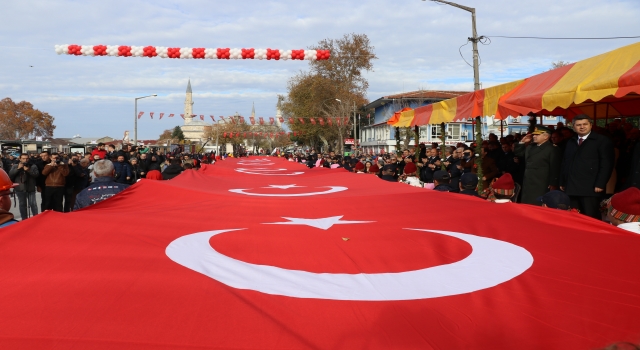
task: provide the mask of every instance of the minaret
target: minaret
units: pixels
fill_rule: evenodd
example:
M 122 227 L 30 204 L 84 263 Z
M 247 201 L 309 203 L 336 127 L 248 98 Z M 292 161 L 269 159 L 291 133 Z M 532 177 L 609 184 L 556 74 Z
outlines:
M 185 124 L 192 123 L 193 107 L 192 91 L 191 87 L 190 80 L 189 78 L 188 85 L 186 90 L 185 109 L 184 107 Z
M 282 126 L 282 122 L 281 124 L 280 119 L 282 116 L 281 107 L 282 97 L 280 96 L 279 95 L 278 100 L 276 107 L 276 124 L 280 129 Z
M 252 108 L 251 117 L 254 118 L 255 121 L 255 104 L 256 103 L 252 102 Z

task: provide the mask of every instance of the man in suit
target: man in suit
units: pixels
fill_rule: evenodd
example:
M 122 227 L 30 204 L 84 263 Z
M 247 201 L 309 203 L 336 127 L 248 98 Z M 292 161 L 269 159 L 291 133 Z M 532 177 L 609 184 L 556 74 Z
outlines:
M 597 219 L 601 219 L 599 208 L 600 200 L 613 169 L 615 155 L 612 141 L 606 137 L 592 132 L 593 121 L 586 115 L 577 115 L 573 121 L 573 127 L 577 135 L 568 141 L 565 150 L 562 164 L 560 180 L 560 188 L 570 196 L 572 208 L 579 209 L 581 213 Z
M 536 126 L 532 134 L 525 135 L 515 149 L 515 155 L 519 157 L 524 157 L 525 161 L 525 169 L 522 190 L 521 202 L 526 204 L 541 205 L 537 198 L 543 195 L 548 191 L 557 189 L 560 164 L 560 156 L 558 150 L 550 141 L 551 130 L 543 126 Z

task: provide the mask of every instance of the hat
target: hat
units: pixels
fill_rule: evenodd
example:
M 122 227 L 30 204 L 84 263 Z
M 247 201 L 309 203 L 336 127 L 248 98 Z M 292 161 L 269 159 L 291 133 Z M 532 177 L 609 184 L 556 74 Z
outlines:
M 542 126 L 536 126 L 533 132 L 531 133 L 534 135 L 539 135 L 545 133 L 549 133 L 549 135 L 552 131 L 552 130 L 546 127 Z
M 465 189 L 475 189 L 478 184 L 478 178 L 476 174 L 470 173 L 464 173 L 460 178 L 460 182 Z
M 610 216 L 624 222 L 640 222 L 640 189 L 631 186 L 630 188 L 614 195 L 611 198 L 608 205 L 608 212 Z
M 557 190 L 553 190 L 546 193 L 544 195 L 537 198 L 537 201 L 542 204 L 545 204 L 547 207 L 555 209 L 568 210 L 570 209 L 570 200 L 569 196 L 565 193 L 561 191 Z
M 450 176 L 448 172 L 441 170 L 439 170 L 435 172 L 433 176 L 434 180 L 441 181 L 445 181 L 450 180 Z
M 10 189 L 19 186 L 19 184 L 17 183 L 13 183 L 10 179 L 7 173 L 2 169 L 0 169 L 0 196 L 9 195 L 10 193 Z
M 377 164 L 373 163 L 369 169 L 370 174 L 371 173 L 378 172 L 380 169 Z
M 513 195 L 515 186 L 512 176 L 508 173 L 505 173 L 492 184 L 491 185 L 492 190 L 493 188 L 494 193 L 502 195 Z
M 407 163 L 404 168 L 404 173 L 407 174 L 415 173 L 417 171 L 417 167 L 416 167 L 415 163 L 411 162 L 409 163 Z
M 355 169 L 358 170 L 364 170 L 365 167 L 363 163 L 359 162 L 356 164 L 355 165 Z

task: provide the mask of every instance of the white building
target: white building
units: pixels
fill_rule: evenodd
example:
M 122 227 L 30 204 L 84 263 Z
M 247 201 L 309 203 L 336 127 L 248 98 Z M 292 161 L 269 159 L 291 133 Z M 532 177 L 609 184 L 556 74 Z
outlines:
M 200 120 L 194 120 L 195 115 L 193 113 L 193 103 L 192 90 L 191 85 L 189 80 L 186 92 L 186 95 L 184 111 L 184 124 L 181 128 L 185 138 L 185 140 L 190 141 L 193 143 L 203 143 L 207 141 L 204 136 L 205 132 L 205 128 L 212 125 Z

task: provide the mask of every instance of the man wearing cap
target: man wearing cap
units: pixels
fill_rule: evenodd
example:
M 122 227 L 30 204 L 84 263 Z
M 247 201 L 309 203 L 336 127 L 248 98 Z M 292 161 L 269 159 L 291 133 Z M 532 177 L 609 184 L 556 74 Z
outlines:
M 435 184 L 434 190 L 436 191 L 447 192 L 453 192 L 453 189 L 449 186 L 451 178 L 450 175 L 447 171 L 439 170 L 434 173 L 434 186 Z
M 634 232 L 637 232 L 640 221 L 640 188 L 632 187 L 614 195 L 607 201 L 607 218 L 613 225 L 618 226 L 624 229 L 629 229 Z
M 385 165 L 384 165 L 381 171 L 381 179 L 386 181 L 393 182 L 397 182 L 397 179 L 395 178 L 396 166 L 395 164 L 387 164 Z
M 470 173 L 465 174 L 461 175 L 459 186 L 460 190 L 459 194 L 462 194 L 480 198 L 482 198 L 476 191 L 479 179 L 476 174 Z
M 10 192 L 11 188 L 17 187 L 19 184 L 12 182 L 9 177 L 7 173 L 2 169 L 0 169 L 0 229 L 15 223 L 18 221 L 14 219 L 14 215 L 9 212 L 11 205 Z
M 487 200 L 498 203 L 503 203 L 513 201 L 513 199 L 515 188 L 515 184 L 512 177 L 508 172 L 500 177 L 489 186 L 490 193 Z
M 615 154 L 612 141 L 607 137 L 591 132 L 592 122 L 590 118 L 584 114 L 574 117 L 573 124 L 576 135 L 567 142 L 562 163 L 560 178 L 560 186 L 571 199 L 571 206 L 586 215 L 601 220 L 600 207 L 600 201 L 613 170 Z
M 569 196 L 565 193 L 561 191 L 557 190 L 553 190 L 546 193 L 542 196 L 538 198 L 539 203 L 541 203 L 543 207 L 547 207 L 552 209 L 565 210 L 571 210 L 570 201 Z
M 550 141 L 551 130 L 543 126 L 536 126 L 532 134 L 526 135 L 516 147 L 514 152 L 516 156 L 525 158 L 525 169 L 522 190 L 521 202 L 527 204 L 539 205 L 537 198 L 541 196 L 548 191 L 557 189 L 559 179 L 560 163 L 560 156 L 558 150 Z

